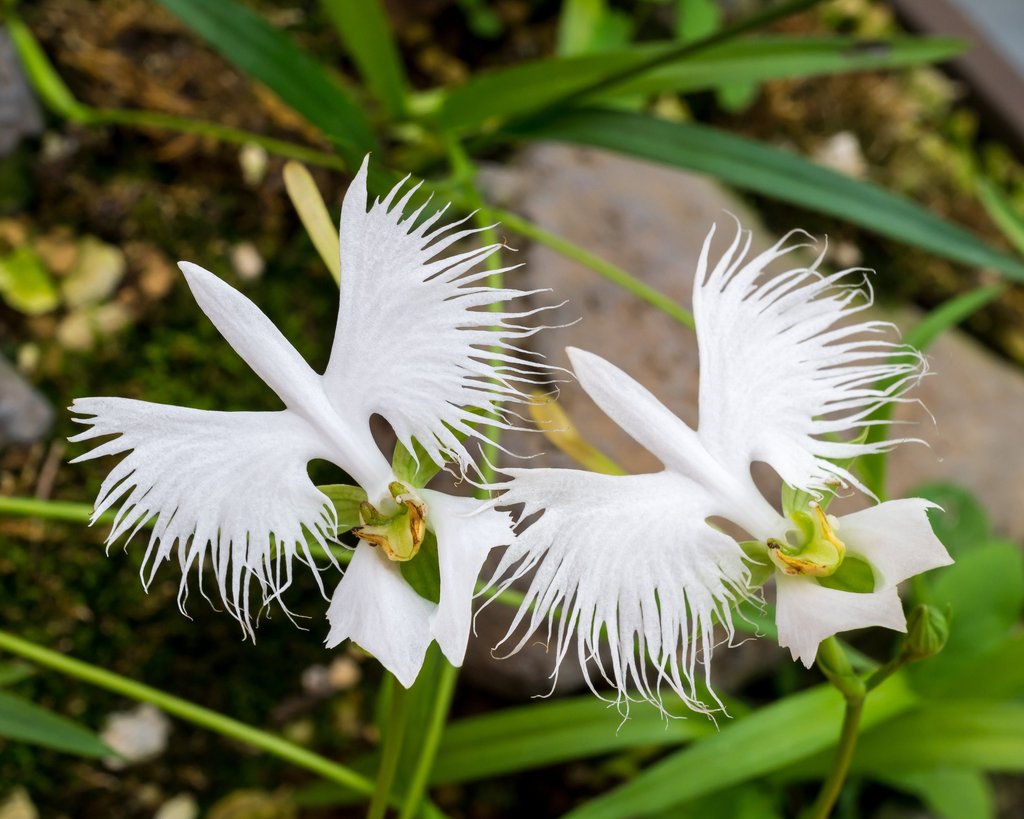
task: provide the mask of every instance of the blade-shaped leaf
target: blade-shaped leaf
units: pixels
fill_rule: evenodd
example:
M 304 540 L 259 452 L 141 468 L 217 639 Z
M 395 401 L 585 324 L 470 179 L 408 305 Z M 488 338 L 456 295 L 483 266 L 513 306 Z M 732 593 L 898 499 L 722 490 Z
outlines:
M 158 0 L 239 69 L 274 91 L 280 98 L 342 148 L 348 149 L 346 158 L 350 161 L 358 160 L 376 144 L 369 122 L 349 94 L 331 77 L 325 69 L 283 33 L 272 26 L 260 15 L 232 0 Z
M 832 686 L 822 685 L 776 702 L 732 723 L 724 725 L 720 731 L 658 762 L 622 786 L 579 807 L 567 815 L 573 819 L 616 819 L 645 816 L 764 775 L 833 746 L 838 738 L 844 708 L 842 697 Z M 877 688 L 867 700 L 862 723 L 866 728 L 886 721 L 913 706 L 915 698 L 901 676 L 894 676 Z
M 23 742 L 81 756 L 93 758 L 115 755 L 112 751 L 90 730 L 64 717 L 23 699 L 0 691 L 0 736 L 14 741 Z
M 980 178 L 977 183 L 979 197 L 991 217 L 1003 234 L 1013 245 L 1019 253 L 1024 254 L 1024 214 L 1010 200 L 990 179 Z
M 321 0 L 322 5 L 334 24 L 347 50 L 354 60 L 367 84 L 392 118 L 401 117 L 405 107 L 406 81 L 399 55 L 385 12 L 377 0 Z
M 985 775 L 972 770 L 944 769 L 922 770 L 887 775 L 882 778 L 892 787 L 916 795 L 938 819 L 995 819 L 994 800 L 990 783 Z
M 963 51 L 962 42 L 943 38 L 900 38 L 882 42 L 840 37 L 809 38 L 776 36 L 734 42 L 712 47 L 684 59 L 660 66 L 601 92 L 600 98 L 626 97 L 666 92 L 693 92 L 735 83 L 755 83 L 777 78 L 910 66 L 941 61 Z M 677 47 L 675 43 L 644 44 L 605 53 L 540 60 L 480 74 L 450 93 L 442 106 L 441 119 L 448 128 L 471 129 L 489 120 L 526 114 L 550 104 L 609 75 L 642 64 Z
M 451 724 L 445 733 L 432 776 L 433 784 L 471 781 L 593 756 L 641 745 L 658 746 L 679 744 L 716 733 L 714 724 L 698 715 L 666 721 L 656 709 L 643 707 L 633 708 L 628 719 L 619 725 L 620 719 L 614 708 L 592 696 L 536 703 L 469 718 Z
M 969 701 L 949 701 L 918 709 L 865 734 L 860 741 L 854 761 L 854 768 L 859 771 L 883 773 L 902 770 L 917 770 L 943 766 L 1013 773 L 1024 772 L 1024 704 L 1013 702 Z
M 972 664 L 1007 640 L 1017 626 L 1024 604 L 1024 561 L 1018 547 L 1013 543 L 996 541 L 989 543 L 981 543 L 961 553 L 954 564 L 943 568 L 926 577 L 923 583 L 924 602 L 941 607 L 949 605 L 952 611 L 949 638 L 942 652 L 927 663 L 923 663 L 909 670 L 916 688 L 925 692 L 939 692 L 950 689 L 950 681 L 960 678 L 965 665 Z
M 992 267 L 1012 279 L 1024 281 L 1024 262 L 991 248 L 967 230 L 938 217 L 916 203 L 873 184 L 850 178 L 792 153 L 701 124 L 668 122 L 644 114 L 600 109 L 571 110 L 510 129 L 510 135 L 532 139 L 551 139 L 600 147 L 668 165 L 709 174 L 733 186 L 841 218 L 884 235 L 965 264 Z

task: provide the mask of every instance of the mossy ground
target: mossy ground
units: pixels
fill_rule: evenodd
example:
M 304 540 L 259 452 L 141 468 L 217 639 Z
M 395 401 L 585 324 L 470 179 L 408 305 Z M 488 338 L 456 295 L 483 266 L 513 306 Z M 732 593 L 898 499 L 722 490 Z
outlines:
M 212 610 L 193 583 L 188 620 L 177 611 L 177 567 L 165 565 L 147 595 L 137 578 L 142 545 L 104 555 L 102 532 L 75 525 L 0 519 L 0 624 L 36 642 L 162 688 L 255 725 L 291 732 L 330 756 L 348 760 L 373 746 L 373 695 L 380 672 L 367 662 L 362 685 L 322 702 L 303 693 L 302 671 L 333 658 L 322 646 L 324 606 L 311 579 L 301 578 L 287 598 L 297 613 L 311 617 L 300 632 L 279 611 L 263 621 L 255 648 L 230 617 Z M 149 243 L 169 262 L 187 258 L 223 275 L 254 299 L 315 368 L 325 365 L 335 320 L 337 292 L 286 202 L 278 159 L 270 158 L 261 182 L 246 184 L 236 149 L 190 137 L 115 129 L 92 130 L 50 120 L 47 135 L 0 163 L 4 208 L 41 233 L 60 226 L 121 246 L 137 241 Z M 45 0 L 25 9 L 27 18 L 74 92 L 91 105 L 159 108 L 302 141 L 316 136 L 267 93 L 256 89 L 149 3 Z M 157 299 L 145 294 L 142 268 L 131 266 L 115 297 L 133 305 L 134 324 L 82 353 L 63 349 L 54 338 L 59 315 L 28 319 L 0 306 L 0 350 L 13 359 L 32 358 L 31 378 L 58 409 L 79 395 L 116 395 L 210 409 L 273 409 L 278 401 L 227 345 L 195 305 L 182 280 Z M 927 110 L 905 80 L 862 76 L 773 83 L 745 113 L 710 115 L 735 130 L 812 151 L 826 135 L 855 130 L 875 178 L 1000 241 L 983 211 L 968 196 L 962 165 L 981 155 L 977 127 L 951 116 L 956 97 L 943 91 Z M 114 774 L 97 764 L 18 745 L 0 744 L 0 786 L 21 782 L 45 816 L 144 817 L 174 793 L 192 792 L 206 805 L 255 782 L 273 791 L 309 781 L 300 772 L 176 720 L 167 753 L 157 761 Z M 500 3 L 505 31 L 486 49 L 469 30 L 466 16 L 440 3 L 436 17 L 405 3 L 402 39 L 416 82 L 426 85 L 457 80 L 480 65 L 537 56 L 551 46 L 557 4 Z M 772 204 L 764 213 L 773 226 L 798 224 L 859 245 L 866 263 L 883 271 L 875 283 L 890 297 L 931 305 L 975 284 L 975 274 L 829 220 Z M 573 799 L 605 786 L 623 772 L 598 765 L 572 765 L 515 779 L 440 792 L 436 798 L 457 816 L 516 815 L 522 805 L 550 807 L 551 816 L 569 808 Z M 0 453 L 0 479 L 5 492 L 89 502 L 110 464 L 66 464 L 83 446 L 61 444 L 75 427 L 62 410 L 48 442 Z M 15 691 L 92 726 L 130 702 L 52 673 L 40 672 L 17 685 Z M 973 321 L 972 327 L 1007 355 L 1024 361 L 1024 299 L 1015 291 Z M 253 242 L 268 267 L 257 281 L 240 281 L 227 259 L 238 242 Z M 315 18 L 305 17 L 296 31 L 307 46 L 333 60 L 333 40 Z M 1020 194 L 1021 168 L 992 148 L 986 161 L 1001 183 Z M 914 130 L 942 120 L 933 154 L 913 162 Z M 329 202 L 336 203 L 346 182 L 339 174 L 316 173 Z M 465 712 L 494 706 L 480 692 L 462 691 L 458 701 Z M 47 457 L 61 462 L 55 476 L 39 483 Z M 903 103 L 903 120 L 894 124 L 892 100 Z M 277 15 L 290 12 L 270 2 L 260 7 Z

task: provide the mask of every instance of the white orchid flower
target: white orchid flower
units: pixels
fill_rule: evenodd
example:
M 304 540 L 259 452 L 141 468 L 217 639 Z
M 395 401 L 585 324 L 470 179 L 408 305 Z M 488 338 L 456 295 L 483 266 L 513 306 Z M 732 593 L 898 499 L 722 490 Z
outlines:
M 403 217 L 414 188 L 398 199 L 402 183 L 367 209 L 366 161 L 344 197 L 340 237 L 342 284 L 337 327 L 329 363 L 323 375 L 316 373 L 253 302 L 206 270 L 186 262 L 180 266 L 199 305 L 238 354 L 277 394 L 286 408 L 270 412 L 213 412 L 118 398 L 82 398 L 70 407 L 89 428 L 71 441 L 117 435 L 76 460 L 128 453 L 102 483 L 93 519 L 120 503 L 107 545 L 152 523 L 141 575 L 147 587 L 159 564 L 176 556 L 182 571 L 179 604 L 184 606 L 190 569 L 211 568 L 225 606 L 251 636 L 251 585 L 258 585 L 261 605 L 278 598 L 291 582 L 293 560 L 307 564 L 321 583 L 306 537 L 324 546 L 338 534 L 335 508 L 307 477 L 308 461 L 323 458 L 342 468 L 366 491 L 371 520 L 363 519 L 358 547 L 330 602 L 328 646 L 350 638 L 372 653 L 408 687 L 414 681 L 431 640 L 436 640 L 451 663 L 461 665 L 467 643 L 474 585 L 489 549 L 513 540 L 510 517 L 474 501 L 401 484 L 371 435 L 370 417 L 381 414 L 411 453 L 415 442 L 436 464 L 450 460 L 463 475 L 475 468 L 465 439 L 480 436 L 479 423 L 510 427 L 499 409 L 503 402 L 529 400 L 519 387 L 539 365 L 524 359 L 514 342 L 534 332 L 518 321 L 538 311 L 494 312 L 489 307 L 530 293 L 486 286 L 479 265 L 500 248 L 495 244 L 445 256 L 445 251 L 478 231 L 455 224 L 436 227 L 443 210 L 419 222 L 424 206 Z M 422 598 L 403 578 L 399 562 L 414 558 L 428 530 L 436 534 L 441 583 L 439 603 Z
M 660 687 L 667 683 L 690 708 L 704 711 L 695 665 L 702 658 L 707 687 L 716 621 L 733 638 L 732 608 L 754 592 L 750 560 L 739 543 L 711 521 L 724 518 L 758 543 L 763 564 L 776 565 L 778 641 L 809 666 L 822 640 L 838 632 L 873 625 L 906 629 L 896 585 L 910 576 L 951 561 L 931 531 L 925 500 L 889 501 L 835 521 L 816 501 L 841 482 L 861 486 L 840 462 L 899 443 L 861 443 L 848 437 L 871 424 L 871 411 L 900 397 L 923 373 L 921 355 L 878 337 L 892 326 L 876 321 L 849 322 L 870 301 L 848 271 L 827 275 L 817 270 L 821 260 L 770 277 L 765 268 L 794 250 L 786 237 L 769 250 L 748 259 L 750 235 L 740 229 L 725 255 L 708 270 L 713 228 L 704 245 L 695 278 L 694 307 L 700 359 L 699 427 L 695 432 L 626 373 L 596 355 L 570 348 L 570 359 L 581 386 L 606 414 L 665 465 L 662 472 L 618 477 L 568 469 L 509 469 L 502 504 L 523 504 L 522 517 L 543 513 L 507 550 L 495 574 L 499 588 L 534 571 L 525 599 L 506 638 L 517 652 L 540 625 L 556 634 L 555 671 L 570 648 L 574 631 L 581 665 L 590 665 L 618 690 L 618 703 L 627 707 L 632 691 L 660 705 Z M 757 489 L 749 471 L 756 460 L 771 465 L 801 502 L 789 518 L 779 514 Z M 842 589 L 847 575 L 860 569 L 862 593 Z M 605 634 L 609 651 L 598 648 Z

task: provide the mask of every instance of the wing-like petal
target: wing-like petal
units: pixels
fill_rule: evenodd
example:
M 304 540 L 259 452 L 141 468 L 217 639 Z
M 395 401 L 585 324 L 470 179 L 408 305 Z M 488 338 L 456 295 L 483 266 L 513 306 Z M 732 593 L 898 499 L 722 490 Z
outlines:
M 870 294 L 860 288 L 867 281 L 852 270 L 826 275 L 817 270 L 821 259 L 771 276 L 765 269 L 801 246 L 787 245 L 788 235 L 764 253 L 748 258 L 750 234 L 740 229 L 730 248 L 709 271 L 709 258 L 713 227 L 699 259 L 693 298 L 700 357 L 699 435 L 710 453 L 734 474 L 747 474 L 752 461 L 766 461 L 791 486 L 813 492 L 838 479 L 860 484 L 844 469 L 825 459 L 839 460 L 888 448 L 900 440 L 871 444 L 840 443 L 822 436 L 856 432 L 872 422 L 867 418 L 877 406 L 902 399 L 901 394 L 919 380 L 925 364 L 920 354 L 882 338 L 893 326 L 880 321 L 848 321 L 870 303 Z
M 492 548 L 511 543 L 514 538 L 511 517 L 508 513 L 481 507 L 481 502 L 473 499 L 449 496 L 436 491 L 422 490 L 422 496 L 428 505 L 431 525 L 437 538 L 441 586 L 439 603 L 431 624 L 431 631 L 448 660 L 455 666 L 462 666 L 470 631 L 475 585 L 486 557 Z
M 891 586 L 871 593 L 855 593 L 826 588 L 807 576 L 789 576 L 776 571 L 777 593 L 776 621 L 780 646 L 789 648 L 794 661 L 798 659 L 808 668 L 813 664 L 819 644 L 827 638 L 841 632 L 872 626 L 880 626 L 900 631 L 906 631 L 905 617 L 897 589 Z
M 844 542 L 849 552 L 864 558 L 873 568 L 878 589 L 892 587 L 913 576 L 937 567 L 950 565 L 953 561 L 945 547 L 935 535 L 927 514 L 928 509 L 939 508 L 934 504 L 919 497 L 886 502 L 839 518 L 837 534 Z
M 322 401 L 321 391 L 316 374 L 272 322 L 251 300 L 210 272 L 190 262 L 180 262 L 180 267 L 198 304 L 225 339 L 254 372 L 272 388 L 287 406 L 294 409 L 309 403 L 311 396 Z
M 778 515 L 761 495 L 751 479 L 749 468 L 737 473 L 728 471 L 707 451 L 698 435 L 642 385 L 619 368 L 599 356 L 577 348 L 567 348 L 574 372 L 580 384 L 597 405 L 630 436 L 654 455 L 669 469 L 689 478 L 715 494 L 722 502 L 719 512 L 755 536 L 774 531 L 778 522 Z
M 698 656 L 705 664 L 704 679 L 708 681 L 716 618 L 732 637 L 731 607 L 745 596 L 749 575 L 739 545 L 704 521 L 713 512 L 709 496 L 700 486 L 672 472 L 633 476 L 609 476 L 574 470 L 510 470 L 502 505 L 523 504 L 522 518 L 543 513 L 511 543 L 495 574 L 503 588 L 517 578 L 534 571 L 522 608 L 517 613 L 506 641 L 525 623 L 525 633 L 512 650 L 517 652 L 546 621 L 548 633 L 556 632 L 555 673 L 570 646 L 574 630 L 581 664 L 586 669 L 589 662 L 618 692 L 617 704 L 627 706 L 634 689 L 644 699 L 660 704 L 660 687 L 666 683 L 694 710 L 709 710 L 701 700 L 695 677 Z M 608 657 L 600 651 L 601 634 L 607 635 Z M 654 671 L 649 670 L 644 655 L 649 655 Z
M 381 550 L 361 541 L 351 561 L 335 591 L 327 615 L 330 626 L 326 647 L 334 647 L 346 639 L 351 639 L 374 656 L 408 689 L 413 684 L 422 666 L 426 650 L 432 639 L 430 623 L 437 606 L 417 594 L 402 576 L 398 563 L 388 560 Z
M 305 420 L 290 410 L 275 412 L 213 412 L 118 398 L 82 398 L 71 406 L 77 421 L 90 427 L 70 440 L 80 441 L 116 435 L 75 460 L 127 453 L 103 482 L 95 507 L 94 520 L 109 508 L 120 506 L 108 539 L 108 546 L 127 532 L 129 539 L 148 522 L 153 526 L 142 569 L 144 582 L 149 583 L 158 565 L 176 553 L 183 573 L 179 598 L 182 606 L 187 595 L 187 575 L 192 566 L 211 565 L 224 604 L 251 635 L 250 590 L 252 580 L 260 587 L 263 603 L 278 597 L 291 581 L 294 557 L 317 569 L 307 544 L 307 534 L 324 546 L 337 526 L 332 505 L 312 484 L 306 472 L 306 462 L 321 455 L 321 442 Z
M 443 212 L 438 212 L 417 224 L 424 207 L 403 216 L 413 189 L 399 199 L 401 184 L 367 210 L 366 162 L 346 193 L 341 220 L 341 296 L 337 329 L 330 362 L 324 375 L 326 390 L 339 412 L 364 420 L 377 412 L 389 421 L 401 441 L 410 449 L 413 436 L 436 462 L 442 462 L 441 451 L 449 452 L 465 470 L 473 461 L 459 435 L 476 435 L 474 423 L 508 424 L 502 420 L 484 421 L 479 413 L 495 410 L 502 402 L 529 401 L 518 386 L 542 365 L 524 359 L 513 343 L 535 331 L 517 323 L 537 310 L 520 312 L 487 309 L 530 293 L 479 284 L 490 272 L 477 268 L 501 246 L 491 245 L 452 255 L 445 251 L 478 231 L 458 229 L 459 224 L 435 227 Z

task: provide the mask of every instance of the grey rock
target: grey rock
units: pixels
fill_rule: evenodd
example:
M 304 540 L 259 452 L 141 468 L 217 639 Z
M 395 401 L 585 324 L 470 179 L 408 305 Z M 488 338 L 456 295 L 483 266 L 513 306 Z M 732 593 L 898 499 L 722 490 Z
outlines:
M 11 444 L 25 444 L 33 442 L 45 436 L 52 424 L 54 415 L 52 407 L 4 358 L 0 356 L 0 446 Z
M 5 30 L 0 30 L 0 157 L 5 156 L 11 152 L 24 137 L 37 135 L 42 132 L 43 124 L 42 115 L 29 87 L 8 34 Z

